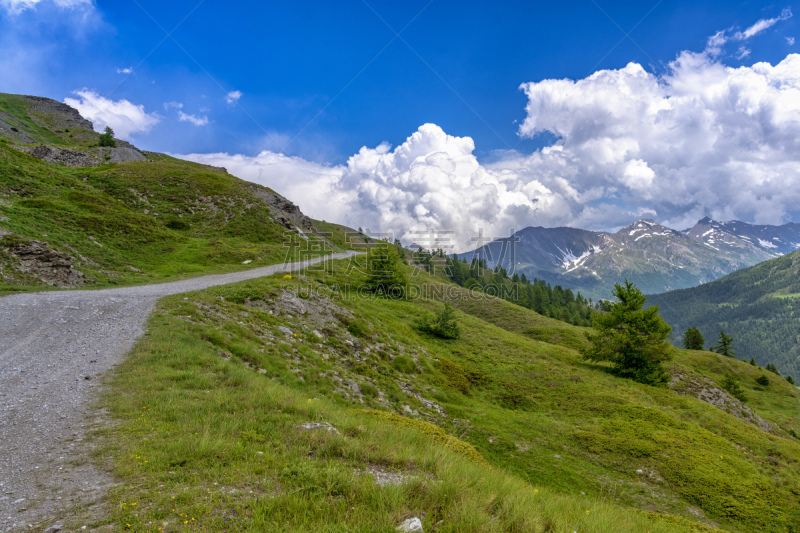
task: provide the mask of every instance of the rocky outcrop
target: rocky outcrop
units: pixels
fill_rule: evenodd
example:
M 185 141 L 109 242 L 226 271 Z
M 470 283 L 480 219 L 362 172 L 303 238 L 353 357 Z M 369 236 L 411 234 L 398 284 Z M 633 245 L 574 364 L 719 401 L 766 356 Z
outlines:
M 131 145 L 122 145 L 122 141 L 117 141 L 119 146 L 115 147 L 93 148 L 91 152 L 99 162 L 99 164 L 122 163 L 136 161 L 146 161 L 147 159 L 143 154 Z
M 34 96 L 21 96 L 22 99 L 26 101 L 29 113 L 32 119 L 40 125 L 49 129 L 74 129 L 93 130 L 93 123 L 87 119 L 83 118 L 77 110 L 65 104 L 49 98 Z
M 265 202 L 268 206 L 274 217 L 277 222 L 288 229 L 294 230 L 298 229 L 302 232 L 313 231 L 314 227 L 311 219 L 302 213 L 299 207 L 284 197 L 265 187 L 253 184 L 248 186 L 251 193 Z
M 40 145 L 31 150 L 29 154 L 34 157 L 43 161 L 53 164 L 63 164 L 67 166 L 80 167 L 85 167 L 94 166 L 95 160 L 86 153 L 48 146 Z
M 699 376 L 691 376 L 682 372 L 675 371 L 669 383 L 669 388 L 680 394 L 693 397 L 714 406 L 756 426 L 765 431 L 772 432 L 772 426 L 755 413 L 751 408 L 729 394 L 709 379 Z
M 87 167 L 113 163 L 121 163 L 133 161 L 143 161 L 148 160 L 143 154 L 134 148 L 126 146 L 114 147 L 97 147 L 82 151 L 77 151 L 51 146 L 41 145 L 31 149 L 24 147 L 17 147 L 20 149 L 39 159 L 52 164 L 61 164 L 74 167 Z
M 18 261 L 14 268 L 20 272 L 32 275 L 46 285 L 61 287 L 73 287 L 83 285 L 85 281 L 83 273 L 74 268 L 74 259 L 68 254 L 49 249 L 45 242 L 20 239 L 7 235 L 0 238 L 0 246 Z

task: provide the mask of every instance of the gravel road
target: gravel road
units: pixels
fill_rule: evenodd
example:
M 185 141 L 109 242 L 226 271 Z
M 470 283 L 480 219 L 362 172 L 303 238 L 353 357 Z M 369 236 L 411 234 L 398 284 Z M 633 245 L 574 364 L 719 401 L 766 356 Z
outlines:
M 63 526 L 62 520 L 78 506 L 88 518 L 102 515 L 101 497 L 113 479 L 90 461 L 86 435 L 93 425 L 105 421 L 96 406 L 102 376 L 121 361 L 144 331 L 146 321 L 158 299 L 165 296 L 226 284 L 283 272 L 297 271 L 324 260 L 347 258 L 356 253 L 346 252 L 296 263 L 275 265 L 234 273 L 199 277 L 175 282 L 116 289 L 31 293 L 0 297 L 0 531 L 29 529 L 30 525 L 46 528 L 54 525 Z

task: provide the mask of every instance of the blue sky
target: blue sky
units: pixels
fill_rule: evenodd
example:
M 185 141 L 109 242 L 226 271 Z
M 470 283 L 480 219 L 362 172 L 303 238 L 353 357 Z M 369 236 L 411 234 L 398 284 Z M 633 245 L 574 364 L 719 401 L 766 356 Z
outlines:
M 319 172 L 339 167 L 337 191 L 352 182 L 357 162 L 348 161 L 363 147 L 376 151 L 384 142 L 392 146 L 387 158 L 424 124 L 435 124 L 448 137 L 473 141 L 463 147 L 488 172 L 531 167 L 530 157 L 545 148 L 578 138 L 574 126 L 564 126 L 576 109 L 559 108 L 559 120 L 542 126 L 547 110 L 539 107 L 532 123 L 531 98 L 519 85 L 560 79 L 583 80 L 602 70 L 618 72 L 634 62 L 658 82 L 675 89 L 668 81 L 682 52 L 705 54 L 709 66 L 748 67 L 762 61 L 774 66 L 799 50 L 796 3 L 732 2 L 613 2 L 605 0 L 566 2 L 507 2 L 497 6 L 484 2 L 433 0 L 397 2 L 246 2 L 184 1 L 0 0 L 0 91 L 43 95 L 62 101 L 127 101 L 141 111 L 130 119 L 128 136 L 141 148 L 181 154 L 224 154 L 253 158 L 264 152 L 293 156 L 297 167 L 316 164 Z M 522 189 L 535 180 L 552 195 L 552 210 L 569 209 L 570 217 L 532 215 L 546 212 L 511 198 L 497 208 L 516 212 L 516 227 L 538 223 L 613 227 L 642 214 L 678 225 L 700 213 L 776 223 L 795 217 L 790 207 L 782 206 L 776 219 L 764 214 L 764 190 L 753 192 L 753 203 L 733 209 L 731 199 L 702 202 L 702 191 L 663 206 L 629 183 L 642 154 L 617 167 L 617 182 L 585 183 L 573 172 L 545 179 L 533 174 L 514 190 L 534 201 L 536 192 Z M 427 207 L 428 215 L 414 205 L 372 206 L 373 225 L 403 233 L 412 225 L 449 222 Z M 400 224 L 386 210 L 409 210 L 411 218 Z M 724 30 L 722 48 L 711 51 L 709 38 Z M 671 175 L 652 162 L 657 177 Z M 558 190 L 557 177 L 569 182 Z M 689 200 L 691 209 L 675 207 Z M 254 179 L 243 166 L 242 177 Z M 579 163 L 576 173 L 587 172 Z
M 790 4 L 698 2 L 508 2 L 498 6 L 482 2 L 418 1 L 396 2 L 207 2 L 188 1 L 97 2 L 97 14 L 84 22 L 45 1 L 17 16 L 3 16 L 0 31 L 22 34 L 21 45 L 48 49 L 48 56 L 29 80 L 4 73 L 1 90 L 9 92 L 32 92 L 61 100 L 83 86 L 115 100 L 124 98 L 164 115 L 169 125 L 136 140 L 145 148 L 176 152 L 228 151 L 254 153 L 300 135 L 285 149 L 288 153 L 340 163 L 363 145 L 398 144 L 423 123 L 433 122 L 452 135 L 473 137 L 479 157 L 503 148 L 533 149 L 538 143 L 517 137 L 517 122 L 524 118 L 525 97 L 517 88 L 521 83 L 549 78 L 581 78 L 603 68 L 620 68 L 632 60 L 657 73 L 682 50 L 702 49 L 706 38 L 720 28 L 748 26 L 758 19 L 777 15 Z M 754 43 L 747 61 L 780 61 L 792 48 L 783 37 L 795 34 L 796 21 L 790 19 Z M 186 113 L 208 117 L 215 126 L 201 131 L 164 114 L 163 102 L 182 101 Z M 244 94 L 237 107 L 225 105 L 225 94 L 236 89 Z M 117 74 L 116 70 L 134 67 L 132 75 Z M 734 57 L 726 62 L 740 64 Z

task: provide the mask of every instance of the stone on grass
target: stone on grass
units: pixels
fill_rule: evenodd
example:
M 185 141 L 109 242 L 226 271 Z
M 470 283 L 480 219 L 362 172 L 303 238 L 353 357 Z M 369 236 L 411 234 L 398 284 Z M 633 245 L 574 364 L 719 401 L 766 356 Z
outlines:
M 413 517 L 406 520 L 395 529 L 400 532 L 418 532 L 423 533 L 423 528 L 420 519 L 416 517 Z
M 339 433 L 338 429 L 329 423 L 325 422 L 306 422 L 297 427 L 300 429 L 311 430 L 315 430 L 319 429 L 334 433 Z

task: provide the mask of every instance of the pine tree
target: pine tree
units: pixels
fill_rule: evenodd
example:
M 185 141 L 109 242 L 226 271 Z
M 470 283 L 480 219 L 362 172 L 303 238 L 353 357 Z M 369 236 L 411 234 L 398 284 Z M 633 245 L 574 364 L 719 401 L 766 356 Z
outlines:
M 736 353 L 732 345 L 734 339 L 726 335 L 723 330 L 720 330 L 720 333 L 717 345 L 710 348 L 710 350 L 719 354 L 724 355 L 728 357 L 735 357 Z
M 405 297 L 409 281 L 408 275 L 395 246 L 391 245 L 370 247 L 367 257 L 368 259 L 369 275 L 365 285 L 369 290 L 383 296 L 398 298 Z
M 704 338 L 701 332 L 697 327 L 691 326 L 686 331 L 683 336 L 683 344 L 685 349 L 694 350 L 702 350 L 704 345 Z
M 613 294 L 619 301 L 610 305 L 609 314 L 594 314 L 593 324 L 598 333 L 589 336 L 591 345 L 583 350 L 584 359 L 595 361 L 609 361 L 613 364 L 612 372 L 618 376 L 653 385 L 662 384 L 668 380 L 668 376 L 662 366 L 662 362 L 672 359 L 671 348 L 667 339 L 671 331 L 670 326 L 659 316 L 657 306 L 644 308 L 646 299 L 640 290 L 626 280 L 624 286 L 616 284 Z

